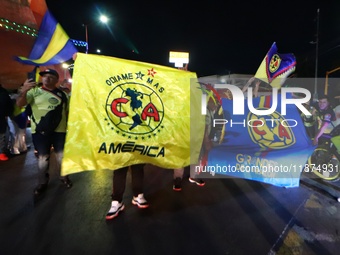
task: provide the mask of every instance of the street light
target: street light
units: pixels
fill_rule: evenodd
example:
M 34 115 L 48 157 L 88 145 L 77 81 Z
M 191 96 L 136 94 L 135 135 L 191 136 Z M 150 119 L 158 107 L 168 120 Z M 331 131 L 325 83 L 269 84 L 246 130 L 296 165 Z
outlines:
M 85 28 L 86 49 L 86 55 L 88 52 L 88 25 L 90 24 L 83 24 L 83 25 Z M 103 15 L 102 15 L 99 17 L 99 21 L 106 24 L 109 20 L 107 16 Z
M 328 95 L 328 85 L 329 87 L 328 80 L 329 74 L 330 74 L 339 70 L 340 70 L 340 67 L 339 67 L 337 68 L 336 68 L 330 71 L 327 71 L 326 74 L 325 84 L 324 93 L 326 95 Z
M 104 16 L 106 15 L 101 15 L 99 19 L 102 23 L 107 23 L 108 21 L 108 17 Z

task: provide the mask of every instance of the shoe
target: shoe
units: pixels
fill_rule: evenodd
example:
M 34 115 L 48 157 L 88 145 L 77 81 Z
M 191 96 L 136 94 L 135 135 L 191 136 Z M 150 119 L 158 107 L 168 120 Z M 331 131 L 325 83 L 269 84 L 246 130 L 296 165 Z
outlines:
M 45 192 L 47 188 L 48 184 L 46 183 L 42 184 L 39 184 L 34 190 L 34 194 L 35 196 L 39 196 Z
M 195 183 L 199 186 L 204 186 L 205 185 L 205 181 L 201 180 L 203 179 L 198 179 L 189 177 L 189 181 L 192 183 Z
M 140 208 L 145 208 L 149 207 L 149 205 L 145 198 L 144 197 L 143 193 L 139 194 L 137 197 L 133 197 L 132 202 L 133 205 L 137 205 Z
M 15 148 L 14 148 L 9 152 L 13 155 L 20 155 L 20 153 L 19 149 Z
M 61 181 L 68 189 L 72 187 L 73 183 L 71 181 L 68 177 L 68 176 L 65 177 L 60 179 Z
M 45 182 L 38 185 L 34 190 L 34 195 L 37 196 L 38 196 L 45 192 L 47 188 L 49 181 L 49 173 L 45 173 Z
M 9 159 L 6 154 L 2 153 L 0 155 L 0 161 L 7 161 Z
M 181 191 L 182 189 L 182 179 L 179 177 L 178 177 L 174 180 L 173 185 L 173 190 L 176 191 Z
M 106 219 L 109 220 L 114 218 L 119 215 L 118 214 L 119 212 L 124 210 L 124 204 L 122 203 L 117 202 L 119 201 L 112 201 L 111 206 L 111 207 L 106 215 Z

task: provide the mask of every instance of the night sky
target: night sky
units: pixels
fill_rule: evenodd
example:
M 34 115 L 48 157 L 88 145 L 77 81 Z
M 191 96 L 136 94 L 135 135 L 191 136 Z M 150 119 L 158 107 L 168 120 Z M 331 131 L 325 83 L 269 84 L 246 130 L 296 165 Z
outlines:
M 297 66 L 296 73 L 301 77 L 313 77 L 315 70 L 315 46 L 309 42 L 316 40 L 317 23 L 316 18 L 317 9 L 320 8 L 319 31 L 319 72 L 321 77 L 325 71 L 340 66 L 340 61 L 336 59 L 340 51 L 340 21 L 340 1 L 245 1 L 188 1 L 152 0 L 144 1 L 122 0 L 97 1 L 83 0 L 47 0 L 47 5 L 69 36 L 73 39 L 85 41 L 85 28 L 81 24 L 88 23 L 89 43 L 89 53 L 95 53 L 97 48 L 101 49 L 101 54 L 169 66 L 175 66 L 169 62 L 169 51 L 185 51 L 190 53 L 189 70 L 195 72 L 200 76 L 234 73 L 254 74 L 273 42 L 277 44 L 279 53 L 294 53 L 297 59 Z M 110 22 L 107 26 L 97 21 L 100 14 L 104 14 L 110 17 Z

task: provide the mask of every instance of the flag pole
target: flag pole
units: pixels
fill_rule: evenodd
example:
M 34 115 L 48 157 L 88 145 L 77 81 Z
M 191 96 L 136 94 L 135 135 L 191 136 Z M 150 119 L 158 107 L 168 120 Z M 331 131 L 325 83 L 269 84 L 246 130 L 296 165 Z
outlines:
M 85 28 L 85 35 L 86 39 L 85 37 L 86 41 L 86 54 L 88 54 L 88 25 L 86 24 L 84 24 Z

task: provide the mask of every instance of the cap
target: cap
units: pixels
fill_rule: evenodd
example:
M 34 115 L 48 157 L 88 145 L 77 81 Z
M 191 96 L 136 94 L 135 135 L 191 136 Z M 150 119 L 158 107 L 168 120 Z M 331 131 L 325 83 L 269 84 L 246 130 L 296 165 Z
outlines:
M 47 69 L 45 70 L 40 72 L 39 74 L 42 76 L 45 74 L 50 74 L 55 75 L 59 80 L 59 75 L 57 71 L 53 69 Z

